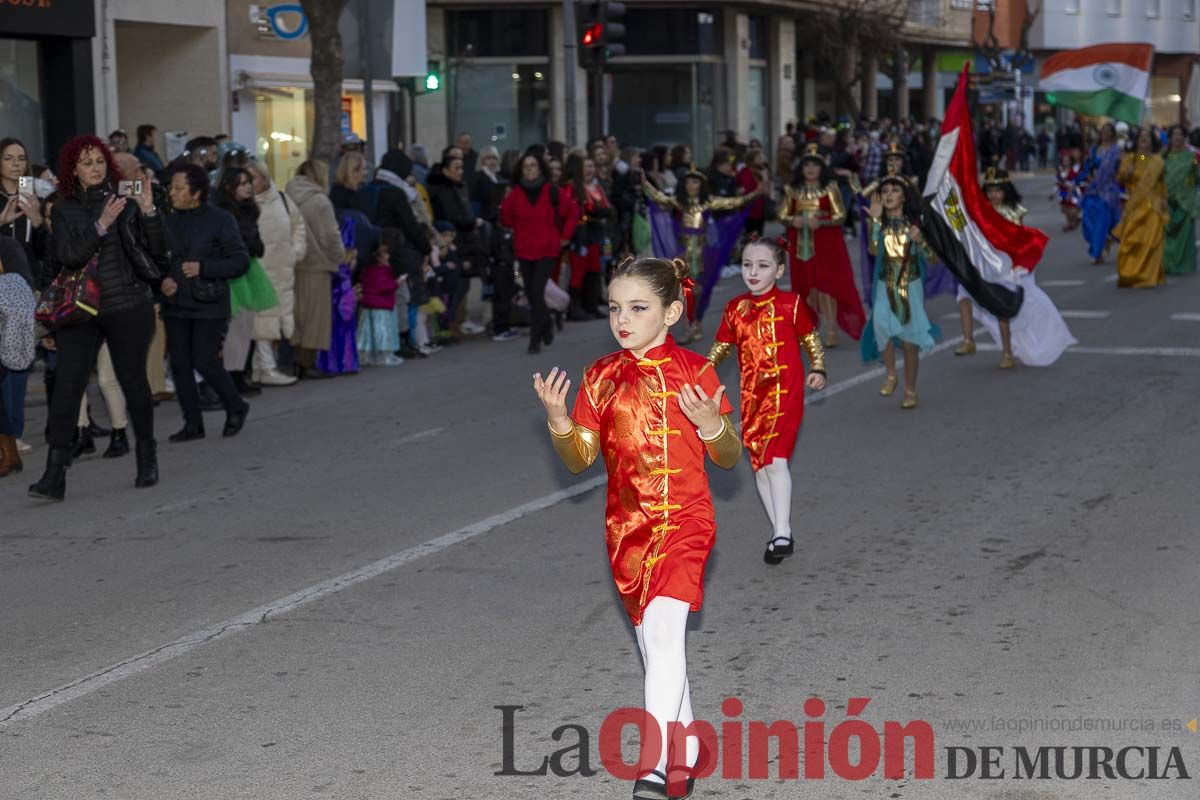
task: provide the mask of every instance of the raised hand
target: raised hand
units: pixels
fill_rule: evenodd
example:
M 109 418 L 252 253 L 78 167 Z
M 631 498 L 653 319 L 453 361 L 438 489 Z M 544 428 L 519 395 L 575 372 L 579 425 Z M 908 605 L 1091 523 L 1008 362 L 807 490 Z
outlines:
M 701 437 L 708 439 L 712 439 L 719 435 L 723 424 L 720 412 L 720 402 L 726 388 L 722 384 L 710 399 L 701 387 L 697 385 L 683 384 L 678 397 L 678 402 L 685 415 L 696 427 Z
M 119 217 L 126 205 L 126 198 L 122 197 L 110 196 L 105 203 L 104 207 L 98 220 L 100 225 L 106 230 L 110 228 L 115 220 Z
M 883 212 L 882 202 L 879 194 L 876 193 L 872 195 L 868 211 L 868 215 L 873 218 L 877 219 L 881 217 Z
M 24 212 L 19 204 L 19 194 L 13 194 L 0 210 L 0 226 L 7 225 L 24 215 Z
M 566 372 L 554 367 L 546 378 L 542 377 L 541 373 L 535 373 L 533 377 L 533 387 L 535 391 L 546 410 L 549 422 L 556 433 L 566 434 L 570 431 L 571 423 L 566 404 L 567 395 L 571 382 L 567 377 Z

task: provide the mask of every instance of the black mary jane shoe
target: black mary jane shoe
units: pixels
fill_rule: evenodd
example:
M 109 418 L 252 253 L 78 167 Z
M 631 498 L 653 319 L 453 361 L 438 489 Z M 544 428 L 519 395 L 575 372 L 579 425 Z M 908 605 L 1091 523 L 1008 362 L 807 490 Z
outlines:
M 672 800 L 666 789 L 666 776 L 658 770 L 654 770 L 650 774 L 661 777 L 662 783 L 638 778 L 635 782 L 632 796 L 633 800 Z
M 203 439 L 205 438 L 205 431 L 202 426 L 186 423 L 183 429 L 168 437 L 169 442 L 174 443 L 178 443 Z
M 786 556 L 792 555 L 794 548 L 793 539 L 784 537 L 776 537 L 769 542 L 764 554 L 764 562 L 770 565 L 776 565 L 782 562 Z M 784 544 L 775 544 L 780 541 Z

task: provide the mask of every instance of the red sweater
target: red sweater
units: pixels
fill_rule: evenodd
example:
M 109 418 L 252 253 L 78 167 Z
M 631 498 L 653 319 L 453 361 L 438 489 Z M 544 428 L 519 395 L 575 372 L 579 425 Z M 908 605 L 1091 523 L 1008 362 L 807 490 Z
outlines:
M 560 241 L 571 239 L 579 217 L 579 209 L 570 192 L 561 188 L 557 189 L 557 220 L 561 222 L 561 229 L 557 223 L 555 209 L 550 199 L 551 187 L 547 184 L 542 187 L 535 203 L 531 204 L 524 189 L 518 185 L 512 188 L 502 202 L 500 209 L 500 224 L 513 230 L 513 254 L 519 259 L 529 261 L 558 257 L 562 249 Z

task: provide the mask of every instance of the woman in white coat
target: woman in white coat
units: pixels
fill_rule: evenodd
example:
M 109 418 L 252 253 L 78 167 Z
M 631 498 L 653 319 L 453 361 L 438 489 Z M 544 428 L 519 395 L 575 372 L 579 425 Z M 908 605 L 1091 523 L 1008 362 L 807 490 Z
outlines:
M 252 177 L 255 199 L 260 211 L 258 226 L 265 249 L 261 262 L 273 286 L 280 303 L 276 307 L 257 313 L 255 319 L 255 347 L 253 365 L 253 382 L 268 386 L 283 386 L 293 384 L 297 379 L 278 370 L 275 347 L 279 340 L 291 337 L 295 330 L 294 310 L 295 266 L 306 254 L 307 236 L 304 218 L 296 203 L 274 184 L 264 164 L 252 159 L 247 165 Z

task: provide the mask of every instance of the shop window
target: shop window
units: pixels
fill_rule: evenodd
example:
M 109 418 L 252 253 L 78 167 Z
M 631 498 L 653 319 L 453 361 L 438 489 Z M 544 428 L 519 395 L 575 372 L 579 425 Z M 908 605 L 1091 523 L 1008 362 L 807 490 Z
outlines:
M 31 159 L 42 160 L 43 134 L 43 106 L 41 96 L 38 43 L 34 41 L 10 39 L 0 39 L 0 108 L 3 112 L 4 124 L 4 135 L 20 139 L 26 146 Z
M 543 10 L 471 10 L 446 12 L 447 38 L 452 56 L 459 58 L 478 58 L 544 56 L 548 54 L 547 12 Z
M 501 153 L 508 149 L 523 149 L 531 144 L 548 141 L 549 135 L 550 99 L 548 66 L 542 65 L 483 64 L 460 63 L 453 72 L 452 131 L 470 133 L 476 149 L 488 144 L 494 145 Z
M 722 55 L 720 14 L 714 11 L 700 11 L 680 9 L 648 9 L 628 8 L 626 15 L 626 27 L 625 40 L 627 55 Z
M 1181 79 L 1177 77 L 1159 76 L 1151 76 L 1150 91 L 1150 96 L 1147 102 L 1149 108 L 1151 123 L 1164 128 L 1179 123 L 1182 99 L 1181 94 Z
M 282 187 L 294 176 L 296 168 L 306 159 L 311 146 L 309 138 L 313 118 L 312 91 L 300 88 L 256 89 L 255 101 L 257 137 L 256 146 L 258 159 L 264 162 L 277 185 Z
M 750 67 L 748 77 L 747 88 L 749 111 L 749 123 L 750 127 L 747 139 L 755 139 L 764 144 L 768 143 L 767 132 L 768 105 L 767 88 L 767 70 L 763 67 Z
M 751 15 L 749 19 L 749 58 L 754 59 L 769 59 L 769 35 L 768 20 L 767 16 Z

